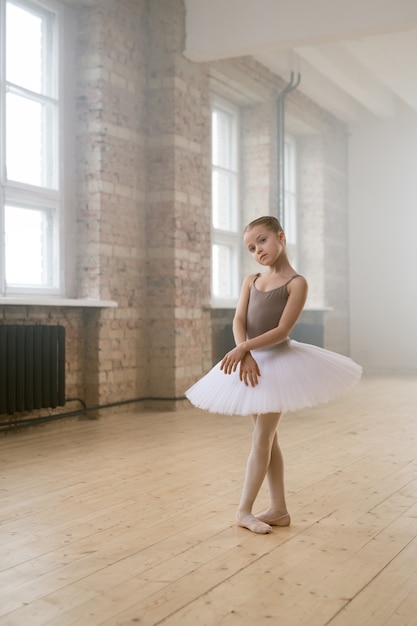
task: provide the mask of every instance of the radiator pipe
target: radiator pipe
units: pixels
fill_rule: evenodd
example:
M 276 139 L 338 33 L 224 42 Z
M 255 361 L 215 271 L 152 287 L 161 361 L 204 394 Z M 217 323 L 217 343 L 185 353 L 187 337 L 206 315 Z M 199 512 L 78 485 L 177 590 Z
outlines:
M 81 398 L 67 398 L 66 401 L 79 401 L 84 408 L 68 412 L 19 420 L 13 420 L 5 422 L 0 422 L 0 432 L 7 432 L 16 429 L 53 421 L 57 421 L 61 419 L 83 415 L 89 412 L 130 404 L 147 401 L 165 401 L 169 402 L 186 400 L 186 396 L 182 396 L 178 397 L 143 397 L 121 401 L 120 401 L 87 407 L 86 403 Z

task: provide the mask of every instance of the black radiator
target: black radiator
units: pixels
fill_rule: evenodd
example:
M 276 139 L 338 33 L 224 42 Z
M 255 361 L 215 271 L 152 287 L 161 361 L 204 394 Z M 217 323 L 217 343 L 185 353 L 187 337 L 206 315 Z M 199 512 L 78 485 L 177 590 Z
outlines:
M 61 326 L 35 325 L 0 325 L 0 414 L 12 414 L 16 412 L 45 408 L 53 408 L 65 405 L 65 328 Z

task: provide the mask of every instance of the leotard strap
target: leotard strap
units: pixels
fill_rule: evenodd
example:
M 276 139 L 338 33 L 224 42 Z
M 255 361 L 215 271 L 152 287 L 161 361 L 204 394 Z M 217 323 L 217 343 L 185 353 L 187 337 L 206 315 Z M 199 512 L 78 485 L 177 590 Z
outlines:
M 292 276 L 287 282 L 284 286 L 286 286 L 296 278 L 301 276 L 300 274 L 296 274 Z
M 278 289 L 286 286 L 296 278 L 302 276 L 299 274 L 295 274 L 285 283 L 279 287 L 278 288 Z M 261 276 L 261 273 L 257 273 L 255 276 L 253 281 L 252 284 L 255 284 L 256 280 Z

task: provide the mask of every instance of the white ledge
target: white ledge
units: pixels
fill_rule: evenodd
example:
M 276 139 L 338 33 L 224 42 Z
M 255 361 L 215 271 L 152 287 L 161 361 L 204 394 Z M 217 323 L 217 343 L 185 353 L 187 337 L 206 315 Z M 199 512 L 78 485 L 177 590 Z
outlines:
M 314 305 L 310 306 L 308 305 L 303 308 L 302 314 L 304 312 L 321 312 L 323 313 L 333 311 L 333 307 L 323 306 L 316 306 Z M 217 303 L 218 304 L 207 305 L 203 305 L 204 310 L 228 309 L 232 310 L 236 310 L 236 304 L 226 304 L 222 305 Z
M 333 311 L 333 309 L 332 307 L 324 306 L 316 306 L 312 305 L 314 306 L 306 306 L 303 308 L 303 312 L 326 312 Z
M 0 297 L 0 306 L 6 305 L 21 306 L 63 307 L 98 308 L 105 308 L 118 307 L 118 302 L 111 300 L 103 300 L 88 298 L 73 299 L 53 297 L 45 297 L 16 296 L 12 297 Z

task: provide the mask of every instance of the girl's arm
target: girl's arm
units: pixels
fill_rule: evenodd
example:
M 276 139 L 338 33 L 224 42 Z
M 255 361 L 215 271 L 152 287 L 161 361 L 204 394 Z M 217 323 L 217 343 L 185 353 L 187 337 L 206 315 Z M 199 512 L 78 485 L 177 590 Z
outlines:
M 247 311 L 248 303 L 249 299 L 250 287 L 256 275 L 249 275 L 244 280 L 233 320 L 233 334 L 237 348 L 246 341 L 246 333 Z M 249 351 L 245 350 L 240 362 L 240 379 L 247 385 L 255 386 L 258 382 L 258 378 L 260 375 L 260 371 L 257 362 L 252 356 Z M 224 359 L 222 362 L 221 369 L 224 369 L 223 365 Z
M 286 339 L 299 317 L 303 309 L 307 296 L 308 289 L 306 280 L 301 275 L 291 282 L 288 286 L 289 297 L 278 326 L 258 336 L 251 339 L 246 339 L 240 343 L 224 357 L 221 367 L 226 374 L 236 370 L 238 364 L 250 350 L 270 346 Z
M 250 287 L 256 275 L 249 275 L 244 280 L 242 286 L 233 321 L 233 333 L 236 346 L 238 346 L 246 340 L 246 332 L 247 310 L 249 299 Z

